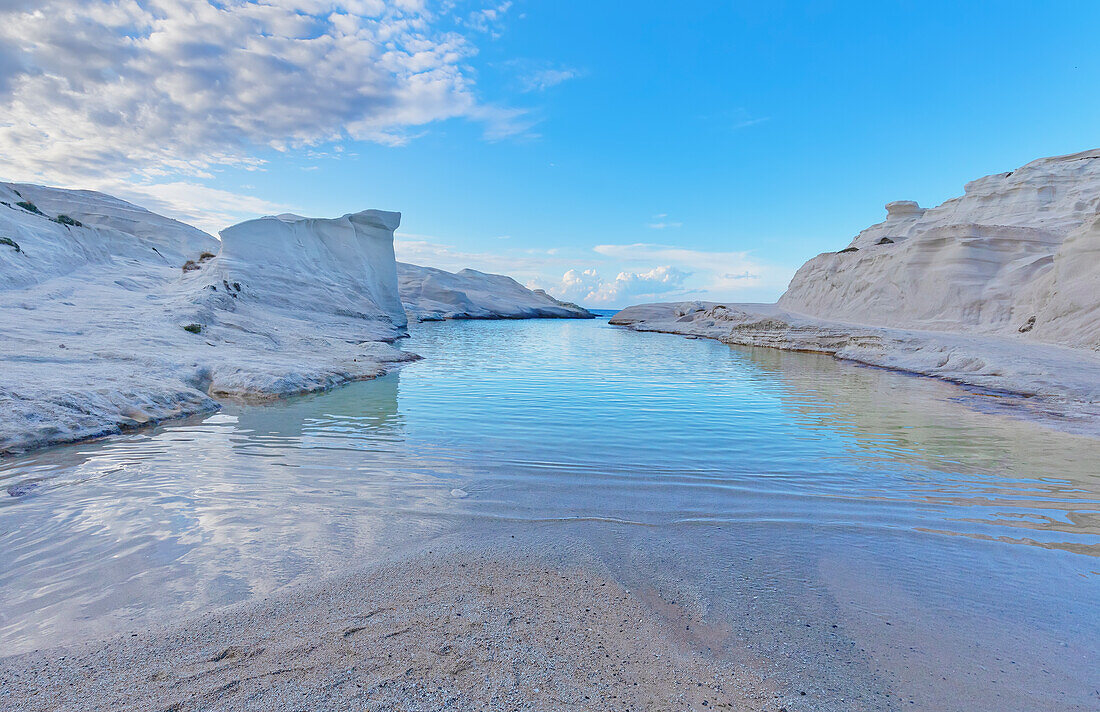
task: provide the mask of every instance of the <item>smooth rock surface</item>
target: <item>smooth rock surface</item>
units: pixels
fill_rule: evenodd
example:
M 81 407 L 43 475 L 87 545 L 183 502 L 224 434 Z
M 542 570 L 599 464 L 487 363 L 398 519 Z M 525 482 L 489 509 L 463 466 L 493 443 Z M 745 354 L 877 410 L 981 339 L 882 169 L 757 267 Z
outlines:
M 373 210 L 367 210 L 333 219 L 307 218 L 291 214 L 263 217 L 238 224 L 221 231 L 221 251 L 211 263 L 211 273 L 232 283 L 238 280 L 252 284 L 250 294 L 269 308 L 316 311 L 385 322 L 389 326 L 402 328 L 408 324 L 399 294 L 392 233 L 400 224 L 401 213 Z
M 1011 172 L 988 176 L 966 184 L 965 194 L 926 211 L 909 200 L 889 203 L 887 220 L 862 231 L 844 251 L 819 255 L 802 266 L 777 304 L 786 310 L 825 319 L 881 326 L 984 334 L 1098 350 L 1100 343 L 1100 149 L 1066 156 L 1039 159 Z
M 317 390 L 384 373 L 394 363 L 415 357 L 384 343 L 403 335 L 406 321 L 398 296 L 391 235 L 400 215 L 369 210 L 334 220 L 311 220 L 288 216 L 256 220 L 226 230 L 224 243 L 196 229 L 104 194 L 0 183 L 0 235 L 15 245 L 0 245 L 0 453 L 82 439 L 218 408 L 216 397 L 270 398 Z
M 408 265 L 396 265 L 392 235 L 400 223 L 400 213 L 368 210 L 330 219 L 285 215 L 261 217 L 225 229 L 219 238 L 100 192 L 0 183 L 0 384 L 0 454 L 93 437 L 219 408 L 218 398 L 265 399 L 313 391 L 385 373 L 391 364 L 415 358 L 386 344 L 405 334 L 409 315 L 418 320 L 556 317 L 591 318 L 586 310 L 524 287 L 508 277 L 466 270 L 456 273 Z
M 530 290 L 506 275 L 490 274 L 468 269 L 453 273 L 434 268 L 398 263 L 398 276 L 402 301 L 409 316 L 419 321 L 451 319 L 591 318 L 592 314 L 577 305 L 560 301 L 541 290 Z
M 887 204 L 887 220 L 862 231 L 845 250 L 815 257 L 801 267 L 776 305 L 691 302 L 632 306 L 616 315 L 610 322 L 635 329 L 715 338 L 728 343 L 830 353 L 839 358 L 926 375 L 1022 398 L 1001 398 L 986 405 L 1040 419 L 1057 428 L 1100 435 L 1100 149 L 1077 154 L 1036 160 L 1017 170 L 970 182 L 964 195 L 928 210 L 909 200 Z

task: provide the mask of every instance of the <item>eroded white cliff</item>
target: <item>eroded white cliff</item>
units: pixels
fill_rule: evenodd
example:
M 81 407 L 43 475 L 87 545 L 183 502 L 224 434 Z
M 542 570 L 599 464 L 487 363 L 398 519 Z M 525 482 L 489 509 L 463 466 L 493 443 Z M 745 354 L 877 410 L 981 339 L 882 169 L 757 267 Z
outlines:
M 1100 149 L 1067 156 L 1039 159 L 1015 171 L 990 176 L 968 183 L 964 195 L 924 211 L 911 202 L 890 203 L 887 220 L 862 231 L 845 250 L 816 256 L 803 265 L 778 303 L 786 310 L 830 320 L 882 326 L 953 331 L 994 335 L 1100 350 L 1100 269 L 1097 219 L 1100 215 Z
M 221 231 L 221 248 L 208 271 L 226 282 L 250 285 L 250 293 L 267 307 L 327 313 L 370 320 L 383 320 L 389 326 L 403 328 L 407 322 L 399 293 L 392 235 L 400 223 L 400 213 L 375 210 L 368 210 L 332 219 L 310 218 L 287 214 L 246 221 Z
M 887 220 L 862 231 L 845 250 L 815 256 L 800 268 L 777 305 L 688 302 L 634 306 L 617 314 L 611 322 L 637 329 L 715 338 L 729 343 L 826 352 L 844 359 L 922 374 L 1021 398 L 996 400 L 997 406 L 1044 420 L 1053 426 L 1100 435 L 1100 149 L 1077 154 L 1036 160 L 1013 172 L 988 176 L 967 184 L 964 195 L 927 210 L 908 200 L 887 204 Z
M 0 452 L 74 440 L 217 408 L 218 397 L 269 398 L 316 390 L 384 373 L 391 363 L 412 358 L 386 343 L 403 334 L 406 321 L 399 299 L 391 238 L 400 215 L 371 210 L 328 221 L 284 216 L 256 220 L 225 230 L 222 242 L 198 230 L 100 193 L 0 184 L 0 392 Z
M 453 273 L 434 268 L 398 263 L 397 267 L 402 301 L 409 316 L 419 321 L 451 319 L 590 318 L 594 315 L 577 305 L 560 301 L 541 290 L 530 290 L 506 275 L 490 274 L 468 269 Z
M 90 265 L 126 261 L 176 269 L 187 259 L 205 252 L 218 251 L 219 243 L 215 238 L 191 226 L 154 213 L 111 196 L 91 191 L 61 189 L 25 184 L 0 184 L 0 238 L 6 238 L 25 248 L 17 260 L 10 251 L 0 250 L 0 291 L 24 287 L 87 269 Z
M 20 184 L 0 184 L 0 433 L 0 453 L 86 438 L 218 408 L 218 398 L 264 399 L 317 390 L 384 373 L 394 363 L 416 358 L 387 344 L 406 333 L 407 318 L 401 295 L 408 297 L 408 313 L 420 320 L 457 318 L 584 317 L 588 312 L 523 287 L 510 278 L 467 270 L 454 273 L 402 264 L 400 287 L 392 242 L 401 214 L 370 209 L 329 220 L 286 215 L 264 217 L 227 228 L 218 238 L 108 195 Z

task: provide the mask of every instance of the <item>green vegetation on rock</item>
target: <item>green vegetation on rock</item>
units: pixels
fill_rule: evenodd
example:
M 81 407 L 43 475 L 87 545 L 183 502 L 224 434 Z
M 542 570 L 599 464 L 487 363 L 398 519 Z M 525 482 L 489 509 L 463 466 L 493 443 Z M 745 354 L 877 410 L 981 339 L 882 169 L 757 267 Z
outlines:
M 18 201 L 16 205 L 28 211 L 38 215 L 45 216 L 38 208 L 35 204 L 29 201 Z

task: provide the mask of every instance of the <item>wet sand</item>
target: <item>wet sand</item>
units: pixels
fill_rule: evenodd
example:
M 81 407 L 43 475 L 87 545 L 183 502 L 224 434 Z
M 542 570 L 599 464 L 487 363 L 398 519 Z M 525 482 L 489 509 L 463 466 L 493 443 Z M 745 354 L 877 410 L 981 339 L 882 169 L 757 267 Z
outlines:
M 779 710 L 783 704 L 752 668 L 721 663 L 673 628 L 690 631 L 694 614 L 674 604 L 663 603 L 661 613 L 593 567 L 565 566 L 523 551 L 441 552 L 439 548 L 316 584 L 294 588 L 270 598 L 226 608 L 157 630 L 126 633 L 112 639 L 0 659 L 0 706 L 7 710 L 233 710 L 256 709 L 360 710 L 553 710 L 557 709 L 672 710 L 694 709 Z

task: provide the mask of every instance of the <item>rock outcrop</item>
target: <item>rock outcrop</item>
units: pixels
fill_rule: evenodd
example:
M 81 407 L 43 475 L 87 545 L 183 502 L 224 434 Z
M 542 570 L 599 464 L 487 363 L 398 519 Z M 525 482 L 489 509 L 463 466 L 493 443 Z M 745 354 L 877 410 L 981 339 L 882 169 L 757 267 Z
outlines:
M 470 269 L 466 269 L 453 273 L 434 268 L 398 263 L 398 276 L 402 301 L 410 318 L 422 321 L 449 319 L 593 318 L 591 313 L 577 305 L 560 301 L 541 290 L 530 290 L 506 275 L 489 274 Z
M 467 270 L 455 274 L 402 264 L 400 286 L 392 242 L 401 214 L 370 209 L 329 220 L 283 215 L 250 220 L 221 231 L 220 240 L 195 228 L 102 193 L 19 184 L 0 184 L 0 431 L 0 453 L 83 439 L 219 408 L 218 398 L 268 399 L 332 387 L 348 381 L 382 375 L 395 363 L 417 358 L 388 344 L 407 333 L 406 307 L 415 319 L 475 318 L 591 317 L 585 310 L 523 287 L 510 278 Z
M 1015 171 L 990 176 L 968 183 L 964 195 L 926 211 L 910 201 L 889 203 L 887 220 L 862 231 L 844 251 L 819 255 L 802 266 L 777 304 L 786 310 L 825 319 L 880 326 L 951 331 L 1003 336 L 1080 348 L 1100 349 L 1100 178 L 1100 149 L 1072 155 L 1036 160 Z
M 845 359 L 927 375 L 1025 399 L 1011 400 L 1012 409 L 1065 429 L 1100 435 L 1100 149 L 1077 154 L 1036 160 L 1015 171 L 989 176 L 967 184 L 964 195 L 927 210 L 908 200 L 887 204 L 887 220 L 863 231 L 843 250 L 816 256 L 801 267 L 776 305 L 690 302 L 633 306 L 614 316 L 611 322 L 637 329 L 715 338 L 729 343 L 826 352 Z
M 0 291 L 20 288 L 89 269 L 91 265 L 123 260 L 178 269 L 186 259 L 219 249 L 219 242 L 212 236 L 198 229 L 105 194 L 82 190 L 69 190 L 19 183 L 0 183 L 0 235 L 21 246 L 22 253 L 18 260 L 0 246 Z
M 252 221 L 224 230 L 222 242 L 199 230 L 100 193 L 0 183 L 0 357 L 0 453 L 92 437 L 218 408 L 217 398 L 264 399 L 317 390 L 385 373 L 392 363 L 416 358 L 387 344 L 405 333 L 406 319 L 398 295 L 392 236 L 400 215 L 368 210 L 330 221 L 283 216 Z
M 400 223 L 400 213 L 375 210 L 368 210 L 332 219 L 308 218 L 289 214 L 259 218 L 238 224 L 221 231 L 221 249 L 211 264 L 211 273 L 227 283 L 250 284 L 250 294 L 270 308 L 316 311 L 373 320 L 380 319 L 397 328 L 405 328 L 407 321 L 399 293 L 392 235 Z

